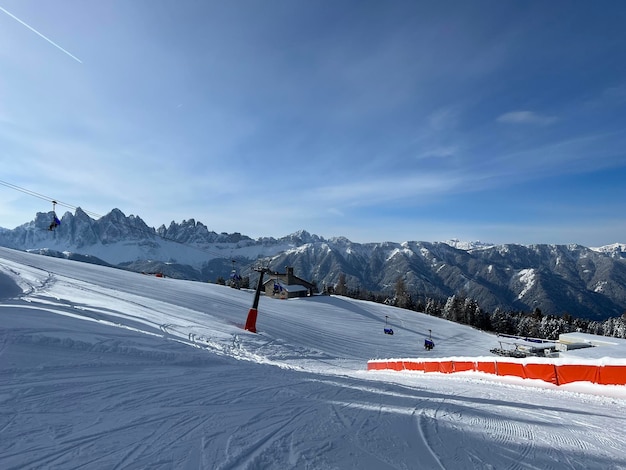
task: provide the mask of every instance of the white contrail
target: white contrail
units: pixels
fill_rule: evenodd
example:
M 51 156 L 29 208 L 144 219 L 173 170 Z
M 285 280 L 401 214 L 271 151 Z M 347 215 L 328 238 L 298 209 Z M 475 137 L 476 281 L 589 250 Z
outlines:
M 14 19 L 51 44 L 56 47 L 69 56 L 78 62 L 82 64 L 83 62 L 75 56 L 53 41 L 45 36 L 23 21 L 18 18 L 2 7 L 0 5 L 0 10 L 7 14 L 9 16 Z

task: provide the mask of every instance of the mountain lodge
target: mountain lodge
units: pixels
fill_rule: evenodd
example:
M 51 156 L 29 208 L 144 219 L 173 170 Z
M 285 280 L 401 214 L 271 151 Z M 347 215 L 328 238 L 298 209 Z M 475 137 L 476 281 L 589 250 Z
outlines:
M 270 278 L 263 283 L 264 291 L 266 296 L 283 299 L 298 297 L 305 297 L 317 292 L 317 287 L 310 282 L 295 276 L 293 272 L 294 267 L 286 267 L 286 273 L 271 273 Z

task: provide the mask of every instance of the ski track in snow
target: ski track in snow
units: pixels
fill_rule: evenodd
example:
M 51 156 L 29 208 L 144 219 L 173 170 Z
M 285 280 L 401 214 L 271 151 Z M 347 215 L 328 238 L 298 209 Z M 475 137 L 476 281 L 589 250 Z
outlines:
M 12 277 L 24 292 L 19 299 L 0 299 L 0 463 L 2 469 L 58 468 L 155 469 L 437 469 L 626 469 L 626 439 L 619 430 L 626 428 L 626 399 L 475 376 L 364 371 L 369 358 L 433 356 L 419 346 L 431 328 L 439 356 L 486 355 L 496 341 L 492 336 L 439 319 L 380 305 L 334 297 L 321 297 L 290 301 L 261 298 L 257 336 L 240 329 L 254 294 L 213 285 L 165 279 L 0 249 L 0 272 Z M 386 315 L 396 335 L 382 335 Z

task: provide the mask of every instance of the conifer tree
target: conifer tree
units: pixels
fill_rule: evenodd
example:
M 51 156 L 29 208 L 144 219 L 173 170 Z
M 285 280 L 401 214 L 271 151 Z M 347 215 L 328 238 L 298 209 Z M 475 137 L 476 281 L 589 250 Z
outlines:
M 339 273 L 339 278 L 337 284 L 335 288 L 335 293 L 338 295 L 344 295 L 344 297 L 347 293 L 346 279 L 346 275 L 343 273 Z

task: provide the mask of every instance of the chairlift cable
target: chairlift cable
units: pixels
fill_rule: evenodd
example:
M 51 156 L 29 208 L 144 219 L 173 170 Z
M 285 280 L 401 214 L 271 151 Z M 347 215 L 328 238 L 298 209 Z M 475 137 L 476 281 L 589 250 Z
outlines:
M 75 210 L 79 208 L 77 207 L 63 202 L 56 199 L 16 185 L 0 180 L 0 185 L 10 188 L 23 193 L 55 204 L 56 205 L 64 207 Z M 82 210 L 87 214 L 93 217 L 97 218 L 101 218 L 103 216 L 90 211 Z
M 56 205 L 74 210 L 80 207 L 66 203 L 45 195 L 19 186 L 2 180 L 0 180 L 0 185 L 46 201 L 53 204 L 53 213 Z M 224 254 L 204 248 L 188 244 L 160 234 L 154 229 L 150 232 L 144 232 L 144 231 L 131 226 L 130 229 L 146 234 L 155 235 L 164 240 L 180 244 L 189 248 L 195 249 L 214 256 L 217 258 L 224 258 Z M 258 265 L 259 260 L 254 260 L 254 261 L 242 267 L 241 273 L 255 270 L 254 266 Z M 104 217 L 101 215 L 81 208 L 81 210 L 90 216 L 98 219 Z

